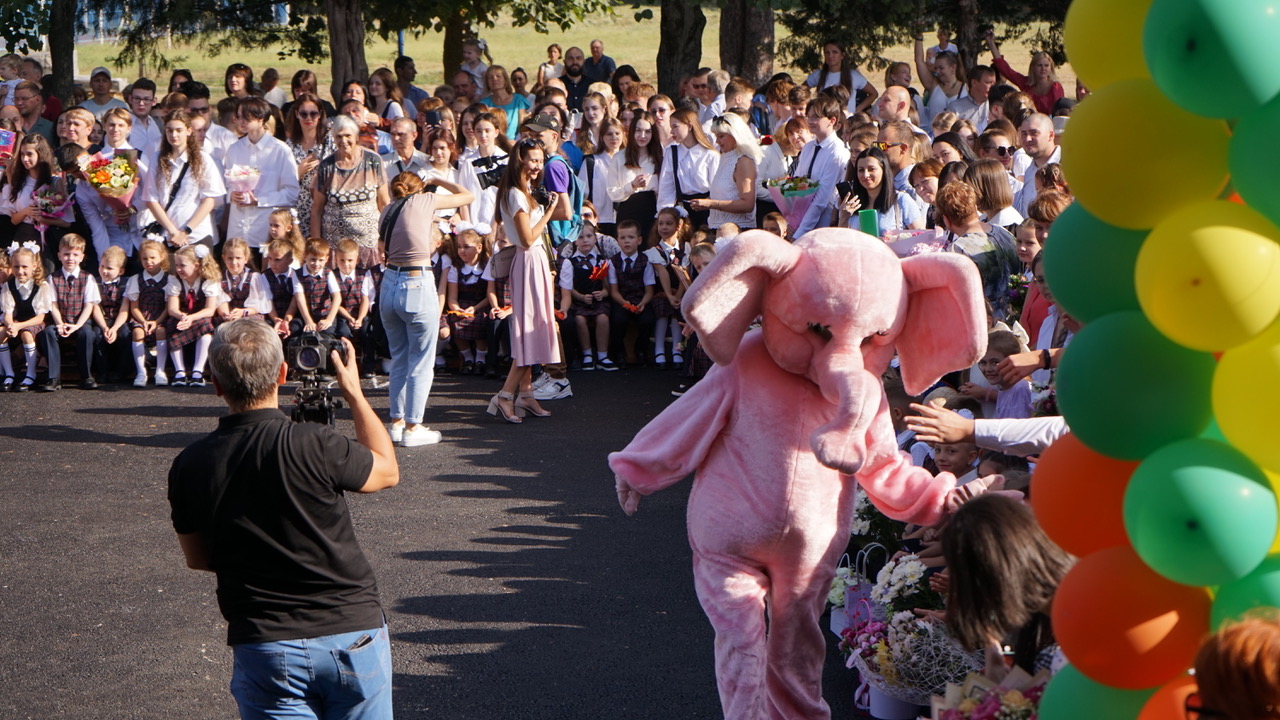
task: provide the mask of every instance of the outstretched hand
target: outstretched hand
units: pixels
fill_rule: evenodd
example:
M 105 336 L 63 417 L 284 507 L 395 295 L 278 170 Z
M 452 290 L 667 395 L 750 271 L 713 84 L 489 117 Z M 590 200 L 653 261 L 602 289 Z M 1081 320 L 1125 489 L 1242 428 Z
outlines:
M 917 414 L 904 418 L 908 428 L 916 433 L 916 440 L 927 443 L 949 443 L 974 442 L 974 421 L 958 413 L 944 408 L 912 403 L 909 407 Z
M 629 516 L 633 515 L 637 510 L 641 498 L 641 494 L 629 485 L 625 479 L 620 476 L 615 475 L 615 481 L 616 491 L 619 503 L 625 514 Z
M 1039 350 L 1014 354 L 1006 357 L 997 365 L 997 370 L 1006 386 L 1011 386 L 1042 368 L 1043 356 Z

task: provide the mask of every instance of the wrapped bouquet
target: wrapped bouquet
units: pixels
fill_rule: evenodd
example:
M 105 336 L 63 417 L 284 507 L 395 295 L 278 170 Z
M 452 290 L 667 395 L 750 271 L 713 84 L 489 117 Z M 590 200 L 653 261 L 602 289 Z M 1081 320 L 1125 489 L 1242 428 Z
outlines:
M 261 173 L 255 167 L 236 164 L 228 168 L 225 173 L 226 184 L 229 191 L 247 193 L 255 191 Z
M 111 208 L 121 211 L 127 210 L 138 187 L 138 171 L 135 162 L 125 155 L 117 154 L 109 158 L 98 153 L 91 156 L 80 156 L 80 167 L 88 183 Z
M 820 187 L 819 183 L 805 176 L 784 176 L 784 177 L 767 180 L 763 184 L 770 193 L 772 199 L 792 227 L 799 225 Z
M 997 683 L 978 673 L 972 673 L 960 684 L 948 683 L 943 695 L 932 698 L 932 720 L 1034 720 L 1044 690 L 1050 678 L 1050 672 L 1045 670 L 1032 677 L 1019 667 L 1014 667 L 1004 679 Z

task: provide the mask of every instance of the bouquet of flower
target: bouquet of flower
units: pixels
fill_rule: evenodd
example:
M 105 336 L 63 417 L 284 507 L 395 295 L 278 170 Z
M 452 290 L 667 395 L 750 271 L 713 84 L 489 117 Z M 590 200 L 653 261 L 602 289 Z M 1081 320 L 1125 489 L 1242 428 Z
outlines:
M 944 600 L 939 593 L 931 589 L 925 576 L 927 568 L 913 553 L 890 561 L 878 573 L 875 586 L 871 592 L 871 599 L 883 605 L 896 615 L 914 609 L 942 609 Z
M 1019 318 L 1024 306 L 1029 286 L 1029 279 L 1025 273 L 1015 273 L 1010 275 L 1008 288 L 1007 292 L 1009 301 L 1009 311 L 1008 316 L 1011 318 Z
M 799 225 L 820 187 L 819 183 L 805 176 L 784 176 L 784 177 L 767 180 L 763 184 L 770 193 L 772 199 L 792 227 Z
M 884 630 L 884 637 L 863 649 L 856 634 L 847 665 L 857 668 L 865 680 L 889 696 L 912 704 L 927 705 L 933 696 L 943 691 L 948 683 L 954 683 L 982 668 L 982 653 L 967 650 L 949 635 L 943 623 L 918 617 L 908 610 L 893 614 Z
M 81 169 L 89 184 L 109 206 L 116 210 L 124 211 L 128 209 L 138 185 L 138 175 L 136 163 L 126 155 L 117 154 L 110 158 L 98 153 L 91 156 L 81 156 L 79 161 Z
M 875 543 L 887 548 L 896 548 L 900 545 L 905 527 L 905 523 L 888 518 L 871 502 L 865 492 L 859 487 L 855 494 L 855 512 L 852 528 L 852 535 L 862 540 L 864 546 L 870 543 Z
M 225 177 L 229 191 L 247 193 L 255 190 L 259 180 L 260 174 L 259 170 L 254 167 L 236 164 L 226 170 Z
M 1050 672 L 1045 670 L 1032 677 L 1016 666 L 999 684 L 979 674 L 973 672 L 960 684 L 948 683 L 943 696 L 934 696 L 932 704 L 932 720 L 1035 720 L 1042 695 L 1050 677 Z
M 887 245 L 901 258 L 941 251 L 945 249 L 946 243 L 945 233 L 939 228 L 920 230 L 905 230 L 887 233 L 884 239 Z

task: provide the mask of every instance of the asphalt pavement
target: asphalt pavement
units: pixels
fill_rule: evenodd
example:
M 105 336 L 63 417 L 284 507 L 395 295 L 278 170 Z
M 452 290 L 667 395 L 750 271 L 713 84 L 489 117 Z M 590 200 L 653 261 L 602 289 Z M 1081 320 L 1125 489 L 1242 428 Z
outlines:
M 671 402 L 677 377 L 668 371 L 574 372 L 574 398 L 547 402 L 552 418 L 529 418 L 519 427 L 495 421 L 482 410 L 498 381 L 449 375 L 438 377 L 426 421 L 445 435 L 441 445 L 397 450 L 403 481 L 390 491 L 350 498 L 360 543 L 374 566 L 391 627 L 396 717 L 458 719 L 719 718 L 713 663 L 713 633 L 695 597 L 683 514 L 691 481 L 646 498 L 632 519 L 619 511 L 605 458 Z M 210 389 L 108 388 L 0 395 L 0 643 L 8 659 L 0 664 L 0 718 L 213 719 L 237 717 L 228 689 L 232 661 L 210 574 L 186 570 L 170 523 L 166 492 L 167 469 L 178 450 L 213 428 L 225 407 Z M 829 634 L 825 694 L 836 718 L 852 717 L 853 676 L 841 667 Z M 385 418 L 386 389 L 366 393 Z M 337 429 L 354 436 L 348 414 L 341 412 Z

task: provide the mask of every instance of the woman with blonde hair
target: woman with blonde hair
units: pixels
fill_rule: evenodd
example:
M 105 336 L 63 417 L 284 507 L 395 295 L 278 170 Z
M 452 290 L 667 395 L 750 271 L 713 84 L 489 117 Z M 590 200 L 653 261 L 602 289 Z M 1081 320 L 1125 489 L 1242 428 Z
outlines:
M 486 94 L 479 99 L 480 103 L 501 111 L 505 114 L 506 126 L 505 134 L 508 139 L 515 140 L 519 126 L 531 109 L 531 104 L 525 96 L 516 93 L 505 67 L 498 65 L 491 65 L 485 70 L 484 79 Z
M 756 228 L 756 182 L 758 167 L 764 155 L 750 128 L 739 115 L 727 113 L 712 120 L 710 130 L 721 153 L 710 186 L 708 198 L 690 200 L 690 209 L 696 211 L 709 210 L 708 227 L 714 230 L 727 223 L 733 223 L 743 230 Z
M 1000 74 L 1032 98 L 1037 112 L 1052 116 L 1055 103 L 1065 95 L 1063 88 L 1056 78 L 1056 65 L 1048 53 L 1041 51 L 1032 54 L 1027 76 L 1013 70 L 1001 53 L 995 38 L 994 31 L 988 30 L 985 39 L 993 57 L 993 65 Z

